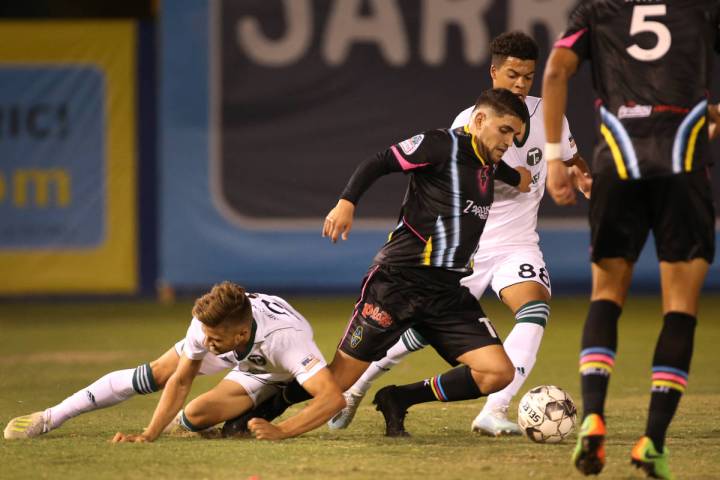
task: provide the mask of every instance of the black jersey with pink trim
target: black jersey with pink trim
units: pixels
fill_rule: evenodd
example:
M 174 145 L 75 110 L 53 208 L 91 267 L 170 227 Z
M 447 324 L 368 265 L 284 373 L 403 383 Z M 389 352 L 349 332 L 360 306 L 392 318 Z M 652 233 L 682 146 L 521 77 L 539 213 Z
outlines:
M 381 175 L 392 172 L 403 172 L 409 175 L 409 183 L 402 205 L 397 226 L 390 234 L 387 242 L 375 257 L 374 262 L 380 264 L 417 267 L 421 266 L 438 267 L 464 272 L 471 270 L 471 261 L 486 222 L 493 198 L 493 181 L 495 177 L 513 185 L 519 184 L 519 174 L 502 161 L 496 165 L 483 158 L 473 136 L 462 128 L 427 131 L 394 145 L 358 167 L 341 197 L 355 203 L 368 186 Z
M 591 61 L 594 87 L 598 96 L 597 105 L 602 142 L 596 147 L 593 172 L 615 171 L 621 179 L 634 179 L 693 171 L 706 165 L 707 141 L 706 109 L 714 55 L 720 51 L 720 0 L 591 0 L 582 2 L 571 14 L 568 29 L 555 44 L 556 48 L 571 48 L 581 60 Z

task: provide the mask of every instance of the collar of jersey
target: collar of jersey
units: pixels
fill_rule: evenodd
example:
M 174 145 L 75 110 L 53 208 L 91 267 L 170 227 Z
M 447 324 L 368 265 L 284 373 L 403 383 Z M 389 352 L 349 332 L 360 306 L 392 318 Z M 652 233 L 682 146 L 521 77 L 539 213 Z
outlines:
M 527 140 L 529 136 L 530 128 L 530 123 L 529 119 L 526 125 L 525 132 L 525 133 L 521 141 L 518 142 L 517 138 L 515 137 L 513 138 L 513 142 L 516 147 L 523 147 Z
M 468 125 L 465 125 L 464 128 L 465 133 L 469 134 L 471 138 L 471 144 L 474 152 L 476 156 L 480 161 L 482 165 L 486 165 L 486 162 L 482 156 L 480 155 L 479 150 L 477 144 L 476 137 L 470 133 Z
M 247 344 L 247 347 L 244 352 L 240 353 L 236 351 L 234 352 L 237 359 L 240 360 L 244 359 L 251 351 L 254 344 L 256 334 L 257 330 L 257 324 L 254 318 L 253 318 L 252 322 L 250 339 Z

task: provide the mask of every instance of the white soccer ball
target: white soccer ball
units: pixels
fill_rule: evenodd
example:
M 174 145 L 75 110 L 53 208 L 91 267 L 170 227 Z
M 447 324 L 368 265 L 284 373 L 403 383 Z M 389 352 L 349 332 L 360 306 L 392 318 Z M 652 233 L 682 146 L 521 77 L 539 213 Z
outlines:
M 528 438 L 539 443 L 559 443 L 574 430 L 577 415 L 577 411 L 574 402 L 567 392 L 556 386 L 545 385 L 533 388 L 524 395 L 520 401 L 518 408 L 518 423 Z

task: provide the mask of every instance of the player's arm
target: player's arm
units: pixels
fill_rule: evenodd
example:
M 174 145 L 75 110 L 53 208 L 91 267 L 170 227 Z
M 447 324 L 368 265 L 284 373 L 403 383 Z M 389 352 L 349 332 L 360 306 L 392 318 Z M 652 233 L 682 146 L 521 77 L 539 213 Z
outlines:
M 279 440 L 296 436 L 314 429 L 324 424 L 335 414 L 345 407 L 346 403 L 341 390 L 328 368 L 324 367 L 301 385 L 313 398 L 299 413 L 277 424 L 273 424 L 263 419 L 253 418 L 248 423 L 249 428 L 256 438 L 263 440 Z
M 716 138 L 720 135 L 720 103 L 716 104 L 708 104 L 708 128 L 709 140 L 712 140 Z
M 583 158 L 577 153 L 569 160 L 565 161 L 565 165 L 569 168 L 569 173 L 572 181 L 580 192 L 588 199 L 590 198 L 592 186 L 592 176 L 589 167 Z
M 193 381 L 201 366 L 202 360 L 191 360 L 183 354 L 180 358 L 177 368 L 168 380 L 151 420 L 150 424 L 141 435 L 126 435 L 120 432 L 116 433 L 113 442 L 151 442 L 158 438 L 164 429 L 173 419 L 181 409 L 190 391 Z
M 523 167 L 518 167 L 514 168 L 510 166 L 501 159 L 497 164 L 495 172 L 495 178 L 507 184 L 516 188 L 520 191 L 526 193 L 530 191 L 530 186 L 532 179 L 530 171 Z

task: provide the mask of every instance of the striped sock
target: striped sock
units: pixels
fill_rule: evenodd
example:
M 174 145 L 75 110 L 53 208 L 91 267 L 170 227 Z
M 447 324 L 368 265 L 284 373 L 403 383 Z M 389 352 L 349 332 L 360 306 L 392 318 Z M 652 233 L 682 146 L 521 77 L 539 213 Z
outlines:
M 545 329 L 550 313 L 550 307 L 545 301 L 531 301 L 519 308 L 515 315 L 516 323 L 533 323 L 541 326 Z
M 198 427 L 191 422 L 189 420 L 185 414 L 184 410 L 182 410 L 180 418 L 179 425 L 185 429 L 191 432 L 197 432 L 207 429 L 205 428 Z
M 651 439 L 659 452 L 663 451 L 666 433 L 679 404 L 681 398 L 687 386 L 689 369 L 692 357 L 696 317 L 684 313 L 670 312 L 664 316 L 664 324 L 657 342 L 653 360 L 651 396 L 647 426 L 645 435 Z
M 401 336 L 401 340 L 405 346 L 408 352 L 412 352 L 420 350 L 429 344 L 428 343 L 421 334 L 412 328 L 410 328 L 404 332 Z M 387 355 L 390 356 L 390 350 Z
M 466 366 L 460 366 L 447 372 L 417 383 L 396 387 L 395 394 L 397 399 L 407 407 L 417 404 L 433 401 L 450 402 L 479 398 L 482 394 L 473 379 L 470 368 Z
M 132 388 L 139 394 L 149 394 L 159 390 L 154 377 L 149 363 L 137 367 L 134 372 L 132 379 Z

